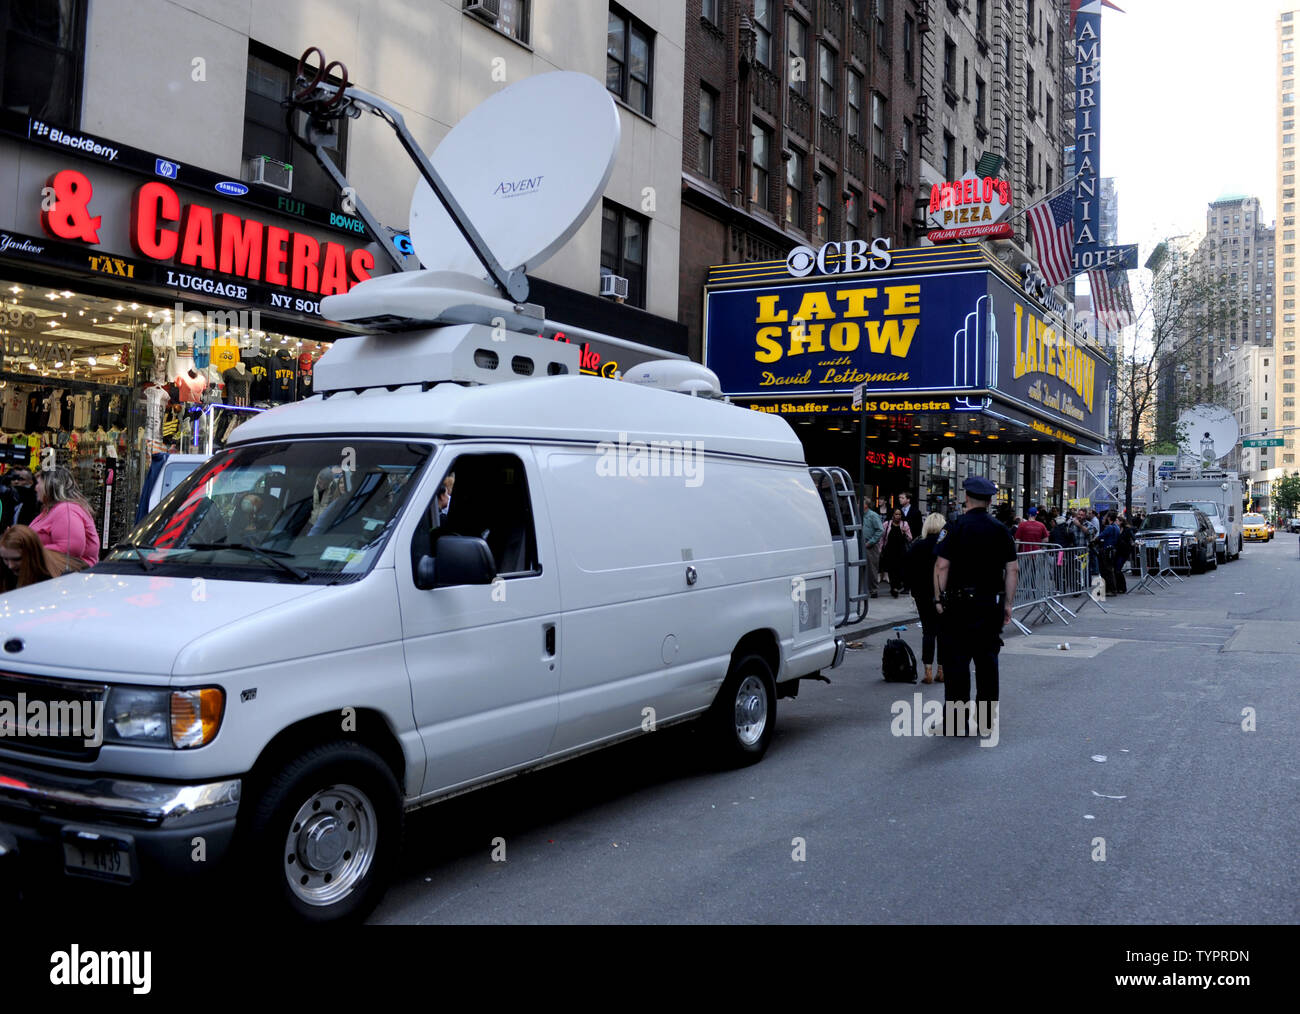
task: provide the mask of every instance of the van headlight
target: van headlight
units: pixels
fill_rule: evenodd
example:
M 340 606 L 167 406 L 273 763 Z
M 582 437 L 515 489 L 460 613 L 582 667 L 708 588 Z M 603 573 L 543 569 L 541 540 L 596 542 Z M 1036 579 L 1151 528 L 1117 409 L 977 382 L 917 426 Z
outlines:
M 214 738 L 219 728 L 224 709 L 224 691 L 214 687 L 180 691 L 157 689 L 114 687 L 108 691 L 105 707 L 105 742 L 125 745 L 188 748 L 206 745 Z

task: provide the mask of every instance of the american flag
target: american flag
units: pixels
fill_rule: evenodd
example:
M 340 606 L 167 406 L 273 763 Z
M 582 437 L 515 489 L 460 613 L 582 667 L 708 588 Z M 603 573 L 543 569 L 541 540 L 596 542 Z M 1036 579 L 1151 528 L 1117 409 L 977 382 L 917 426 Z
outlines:
M 1120 267 L 1088 272 L 1096 317 L 1109 328 L 1115 331 L 1134 323 L 1134 313 L 1127 271 Z
M 1054 287 L 1060 284 L 1073 274 L 1072 253 L 1074 244 L 1073 223 L 1074 198 L 1072 190 L 1064 190 L 1059 194 L 1030 208 L 1027 213 L 1033 235 L 1034 248 L 1037 254 L 1039 270 L 1050 285 Z

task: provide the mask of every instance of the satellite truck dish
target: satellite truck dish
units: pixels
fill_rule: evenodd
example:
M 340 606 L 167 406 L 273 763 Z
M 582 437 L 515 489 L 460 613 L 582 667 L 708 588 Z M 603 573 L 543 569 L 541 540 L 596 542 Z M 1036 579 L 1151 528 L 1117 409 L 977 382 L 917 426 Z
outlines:
M 1233 414 L 1228 410 L 1219 406 L 1201 404 L 1186 410 L 1178 417 L 1178 427 L 1183 436 L 1180 446 L 1181 451 L 1203 466 L 1212 466 L 1234 449 L 1240 436 L 1240 428 Z
M 508 270 L 532 271 L 573 237 L 599 201 L 612 173 L 621 133 L 620 113 L 604 84 L 581 72 L 557 71 L 528 77 L 490 96 L 454 126 L 429 160 L 499 262 Z M 428 183 L 421 177 L 411 200 L 409 224 L 412 244 L 424 267 L 486 277 L 485 269 Z

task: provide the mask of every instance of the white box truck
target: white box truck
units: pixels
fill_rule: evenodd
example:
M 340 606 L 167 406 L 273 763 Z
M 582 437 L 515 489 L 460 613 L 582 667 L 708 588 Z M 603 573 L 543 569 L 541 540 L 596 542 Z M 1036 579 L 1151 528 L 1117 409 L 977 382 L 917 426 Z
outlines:
M 193 875 L 227 857 L 261 893 L 308 922 L 361 917 L 378 901 L 398 854 L 406 811 L 684 720 L 697 720 L 719 754 L 734 764 L 759 760 L 771 742 L 778 700 L 843 661 L 844 641 L 834 635 L 834 561 L 826 514 L 795 434 L 784 420 L 713 400 L 578 374 L 578 347 L 470 323 L 412 335 L 375 335 L 341 340 L 316 368 L 317 396 L 258 415 L 237 430 L 230 446 L 199 466 L 98 567 L 0 597 L 0 751 L 0 857 L 44 862 L 57 873 L 131 884 Z M 201 838 L 206 862 L 193 861 Z
M 1241 479 L 1236 472 L 1215 469 L 1175 471 L 1166 478 L 1159 479 L 1151 489 L 1151 510 L 1184 510 L 1195 508 L 1205 512 L 1215 529 L 1217 562 L 1222 563 L 1237 559 L 1242 551 L 1243 541 L 1242 509 L 1243 491 Z

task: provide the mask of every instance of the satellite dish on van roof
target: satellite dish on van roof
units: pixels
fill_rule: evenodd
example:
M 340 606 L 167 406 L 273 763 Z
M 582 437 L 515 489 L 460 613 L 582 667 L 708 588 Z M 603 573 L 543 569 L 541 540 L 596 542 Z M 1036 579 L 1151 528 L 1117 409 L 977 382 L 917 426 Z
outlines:
M 497 259 L 507 269 L 533 270 L 575 235 L 599 200 L 612 173 L 622 125 L 615 103 L 604 85 L 584 73 L 561 71 L 532 76 L 503 89 L 480 104 L 453 128 L 434 152 L 431 162 Z M 450 270 L 485 278 L 485 269 L 428 183 L 422 177 L 415 188 L 410 207 L 410 236 L 417 255 L 426 268 Z
M 1201 404 L 1186 410 L 1179 415 L 1178 426 L 1183 438 L 1179 447 L 1194 459 L 1206 465 L 1214 464 L 1233 450 L 1240 436 L 1240 429 L 1236 419 L 1230 411 L 1218 406 Z

